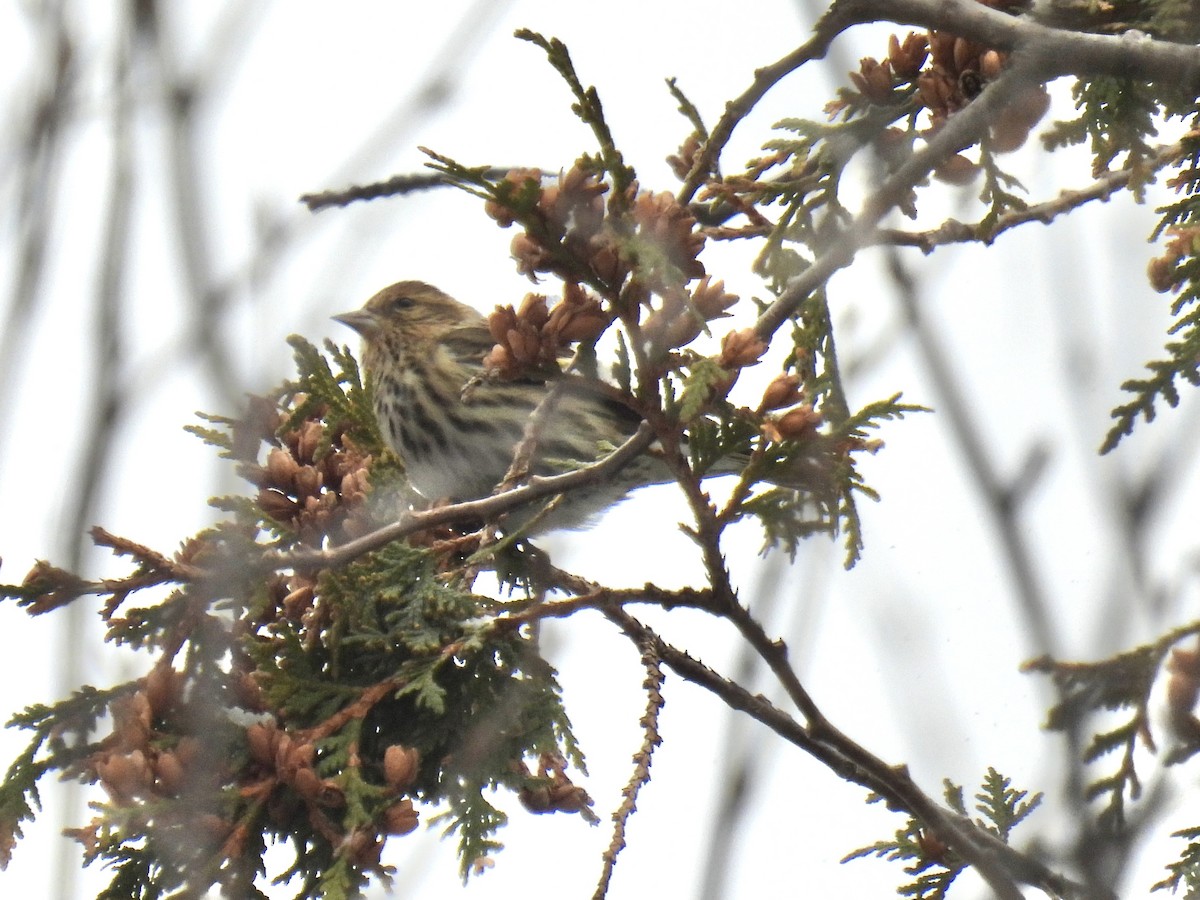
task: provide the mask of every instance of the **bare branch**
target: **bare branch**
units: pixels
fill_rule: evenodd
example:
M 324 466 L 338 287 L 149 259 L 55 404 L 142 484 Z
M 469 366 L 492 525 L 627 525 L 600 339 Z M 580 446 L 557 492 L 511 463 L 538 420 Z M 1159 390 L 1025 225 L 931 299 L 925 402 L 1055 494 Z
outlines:
M 610 454 L 597 462 L 565 474 L 547 477 L 533 476 L 526 485 L 486 498 L 459 503 L 402 516 L 398 521 L 354 540 L 327 550 L 307 551 L 291 554 L 266 554 L 261 562 L 264 571 L 292 568 L 303 570 L 334 568 L 345 564 L 362 555 L 412 533 L 448 523 L 466 520 L 485 520 L 544 497 L 552 496 L 609 477 L 630 463 L 648 448 L 653 439 L 653 431 L 644 423 L 630 438 Z
M 1078 900 L 1097 900 L 1096 892 L 1075 883 L 1012 848 L 993 835 L 934 801 L 915 784 L 904 765 L 889 765 L 832 727 L 817 736 L 759 695 L 754 695 L 668 643 L 623 610 L 611 609 L 605 614 L 633 639 L 650 642 L 658 656 L 680 676 L 714 693 L 731 708 L 745 712 L 818 760 L 847 781 L 851 781 L 883 796 L 894 809 L 906 810 L 925 824 L 973 866 L 1002 900 L 1022 900 L 1017 882 L 1038 886 L 1056 896 Z M 1102 896 L 1116 898 L 1110 893 Z
M 1029 16 L 1012 16 L 971 0 L 890 0 L 885 5 L 872 0 L 841 0 L 834 7 L 843 18 L 855 24 L 884 21 L 946 31 L 995 49 L 1036 57 L 1035 73 L 1038 80 L 1047 80 L 1063 75 L 1091 77 L 1108 75 L 1150 81 L 1166 81 L 1189 89 L 1200 85 L 1200 47 L 1152 39 L 1147 35 L 1133 31 L 1117 36 L 1077 32 L 1043 25 Z
M 651 645 L 647 643 L 642 647 L 641 660 L 647 674 L 642 686 L 647 691 L 647 704 L 645 712 L 639 722 L 643 729 L 643 741 L 633 759 L 635 765 L 633 774 L 622 792 L 622 802 L 612 816 L 614 823 L 612 840 L 602 855 L 603 865 L 601 876 L 592 900 L 603 900 L 607 895 L 609 885 L 618 854 L 626 846 L 625 833 L 628 820 L 637 807 L 636 801 L 641 788 L 650 781 L 650 769 L 655 749 L 663 742 L 658 726 L 659 715 L 665 702 L 661 693 L 665 677 L 660 662 Z
M 774 86 L 785 77 L 805 64 L 822 57 L 835 37 L 843 30 L 853 24 L 853 20 L 842 12 L 843 3 L 835 3 L 816 25 L 813 37 L 807 42 L 774 63 L 756 70 L 752 84 L 737 98 L 727 103 L 725 110 L 703 145 L 677 194 L 678 203 L 688 205 L 712 170 L 736 127 Z
M 871 241 L 881 220 L 906 197 L 911 189 L 925 178 L 948 157 L 973 144 L 986 130 L 996 114 L 1030 84 L 1037 82 L 1035 59 L 1015 55 L 1011 66 L 965 108 L 948 119 L 945 126 L 923 147 L 914 153 L 887 178 L 867 200 L 859 214 L 801 274 L 791 279 L 783 292 L 758 318 L 755 327 L 762 339 L 769 339 L 798 308 L 805 298 L 838 271 L 853 262 L 859 248 Z
M 442 173 L 411 173 L 391 177 L 385 180 L 362 185 L 355 185 L 344 189 L 323 191 L 301 195 L 299 199 L 312 213 L 331 207 L 343 207 L 355 202 L 409 194 L 431 189 L 454 185 Z M 483 176 L 490 179 L 501 179 L 509 171 L 509 167 L 495 167 L 484 170 Z
M 1144 178 L 1147 171 L 1156 171 L 1180 160 L 1185 155 L 1184 140 L 1195 135 L 1190 134 L 1176 143 L 1161 146 L 1149 160 L 1139 162 L 1139 170 L 1129 167 L 1106 173 L 1095 180 L 1091 185 L 1079 190 L 1063 190 L 1056 198 L 1018 210 L 1011 210 L 998 217 L 990 227 L 948 219 L 936 228 L 921 232 L 912 232 L 896 229 L 880 229 L 869 243 L 916 247 L 928 255 L 938 246 L 956 243 L 979 242 L 990 244 L 1001 234 L 1026 223 L 1037 222 L 1048 225 L 1056 218 L 1093 201 L 1105 201 L 1127 186 L 1132 177 Z

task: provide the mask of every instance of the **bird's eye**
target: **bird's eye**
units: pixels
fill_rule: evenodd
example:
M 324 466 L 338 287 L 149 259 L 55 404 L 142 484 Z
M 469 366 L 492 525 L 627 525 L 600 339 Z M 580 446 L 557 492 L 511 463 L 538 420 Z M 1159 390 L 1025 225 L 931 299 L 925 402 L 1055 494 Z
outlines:
M 397 311 L 409 309 L 416 305 L 416 301 L 412 298 L 408 296 L 401 296 L 391 300 L 391 306 L 394 311 Z

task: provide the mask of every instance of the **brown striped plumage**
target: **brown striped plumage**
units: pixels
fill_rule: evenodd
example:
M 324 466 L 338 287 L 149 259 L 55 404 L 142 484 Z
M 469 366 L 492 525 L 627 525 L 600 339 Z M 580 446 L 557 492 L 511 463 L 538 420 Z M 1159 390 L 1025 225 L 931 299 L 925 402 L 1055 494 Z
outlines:
M 426 498 L 460 501 L 487 496 L 505 476 L 530 414 L 546 395 L 547 383 L 535 380 L 509 381 L 480 380 L 464 395 L 463 388 L 482 372 L 482 359 L 494 343 L 482 315 L 424 282 L 402 281 L 379 292 L 358 311 L 334 317 L 363 335 L 362 363 L 374 387 L 374 405 L 383 435 L 404 463 L 412 486 Z M 556 474 L 599 458 L 603 445 L 618 445 L 633 433 L 639 418 L 624 406 L 593 393 L 564 389 L 539 437 L 531 468 L 534 474 Z M 551 517 L 539 524 L 538 530 L 578 527 L 640 485 L 670 480 L 666 465 L 648 455 L 622 471 L 615 481 L 570 493 Z

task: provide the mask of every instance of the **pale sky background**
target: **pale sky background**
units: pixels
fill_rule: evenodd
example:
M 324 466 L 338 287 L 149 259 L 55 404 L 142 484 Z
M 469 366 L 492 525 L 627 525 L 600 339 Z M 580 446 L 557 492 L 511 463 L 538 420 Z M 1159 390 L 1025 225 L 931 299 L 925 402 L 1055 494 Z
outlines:
M 329 316 L 358 306 L 379 287 L 402 278 L 427 279 L 484 311 L 527 292 L 508 255 L 512 231 L 499 230 L 470 196 L 445 190 L 308 214 L 295 200 L 300 194 L 420 170 L 422 144 L 469 164 L 567 166 L 593 143 L 569 110 L 569 93 L 537 49 L 510 36 L 520 26 L 565 40 L 584 83 L 597 85 L 617 141 L 647 188 L 676 189 L 664 159 L 688 131 L 662 81 L 673 75 L 710 124 L 761 66 L 807 39 L 812 4 L 759 0 L 751 17 L 722 2 L 612 2 L 596 7 L 542 0 L 421 3 L 283 3 L 171 2 L 164 23 L 188 68 L 207 64 L 215 21 L 232 22 L 241 41 L 200 116 L 199 202 L 211 220 L 211 272 L 234 288 L 221 333 L 232 349 L 231 383 L 261 391 L 292 373 L 287 334 L 353 341 Z M 1120 198 L 1046 227 L 1030 224 L 986 247 L 903 253 L 993 465 L 1011 479 L 1034 447 L 1045 447 L 1049 462 L 1018 518 L 1066 658 L 1115 652 L 1195 615 L 1194 466 L 1196 404 L 1190 396 L 1105 459 L 1095 456 L 1122 383 L 1162 350 L 1169 304 L 1145 283 L 1154 206 L 1169 196 L 1158 187 L 1145 207 Z M 1003 555 L 942 411 L 885 426 L 886 447 L 862 466 L 884 501 L 864 506 L 866 555 L 854 572 L 841 571 L 842 546 L 814 540 L 795 559 L 758 559 L 758 528 L 745 522 L 726 547 L 741 588 L 774 631 L 787 636 L 804 682 L 835 724 L 939 795 L 943 776 L 974 789 L 989 764 L 1025 788 L 1060 791 L 1060 740 L 1039 730 L 1051 695 L 1043 682 L 1016 669 L 1040 650 L 1027 635 Z M 889 837 L 903 822 L 761 727 L 732 717 L 710 696 L 668 674 L 658 750 L 609 897 L 702 896 L 709 832 L 730 761 L 749 753 L 759 769 L 720 897 L 890 896 L 902 877 L 897 864 L 837 861 L 854 848 Z M 7 411 L 0 442 L 0 579 L 17 582 L 37 557 L 62 561 L 75 540 L 66 528 L 92 375 L 97 240 L 108 187 L 110 76 L 115 24 L 106 4 L 66 3 L 83 82 L 61 171 L 45 286 L 0 408 Z M 211 518 L 204 500 L 235 485 L 205 446 L 181 430 L 197 410 L 233 413 L 194 358 L 178 359 L 187 318 L 179 251 L 164 238 L 169 212 L 163 119 L 141 108 L 134 133 L 137 180 L 122 373 L 137 394 L 102 486 L 96 523 L 167 552 Z M 532 816 L 504 797 L 511 819 L 495 869 L 461 889 L 451 845 L 426 829 L 388 845 L 399 897 L 590 897 L 640 732 L 642 671 L 630 646 L 601 616 L 584 614 L 547 628 L 546 652 L 561 671 L 568 709 L 588 757 L 600 828 L 568 816 Z M 830 284 L 843 362 L 870 360 L 850 382 L 857 405 L 903 390 L 907 401 L 942 407 L 878 254 L 868 253 Z M 677 584 L 697 569 L 694 550 L 673 526 L 685 510 L 670 488 L 649 488 L 587 531 L 546 541 L 558 564 L 618 585 Z M 32 621 L 11 604 L 0 606 L 3 715 L 58 697 L 68 656 L 85 682 L 105 683 L 137 671 L 97 644 L 94 617 L 86 637 L 68 645 L 60 615 Z M 1170 450 L 1180 450 L 1179 490 L 1152 520 L 1140 550 L 1146 580 L 1137 583 L 1112 510 L 1122 479 L 1146 471 Z M 832 90 L 828 68 L 810 67 L 782 84 L 737 131 L 724 158 L 727 171 L 755 155 L 780 117 L 817 116 Z M 0 881 L 7 896 L 54 897 L 63 844 L 56 790 Z M 42 4 L 0 4 L 5 121 L 22 117 L 43 66 L 24 12 Z M 686 613 L 644 616 L 667 637 L 723 672 L 733 671 L 739 648 L 732 628 Z M 1088 182 L 1088 165 L 1077 152 L 1049 159 L 1027 152 L 1006 159 L 1037 200 Z M 765 296 L 741 248 L 709 245 L 706 267 L 742 296 Z M 979 218 L 971 195 L 939 186 L 922 209 L 927 220 Z M 861 55 L 885 53 L 887 30 L 875 28 L 838 43 L 838 79 Z M 1142 896 L 1179 848 L 1158 839 L 1124 890 Z M 255 269 L 264 224 L 291 229 L 294 240 L 275 266 Z M 1016 835 L 1051 842 L 1067 834 L 1052 799 Z M 19 221 L 5 214 L 0 276 L 10 294 Z M 2 138 L 4 207 L 15 210 L 12 136 Z M 89 869 L 62 896 L 93 897 L 105 875 Z M 25 744 L 24 733 L 0 732 L 5 765 Z M 1059 84 L 1052 115 L 1069 116 L 1071 102 Z M 123 571 L 92 553 L 85 571 Z M 136 73 L 151 97 L 160 86 L 153 71 Z M 1184 787 L 1195 785 L 1195 763 L 1174 773 Z M 1196 823 L 1176 813 L 1157 833 Z M 983 896 L 965 881 L 954 897 Z

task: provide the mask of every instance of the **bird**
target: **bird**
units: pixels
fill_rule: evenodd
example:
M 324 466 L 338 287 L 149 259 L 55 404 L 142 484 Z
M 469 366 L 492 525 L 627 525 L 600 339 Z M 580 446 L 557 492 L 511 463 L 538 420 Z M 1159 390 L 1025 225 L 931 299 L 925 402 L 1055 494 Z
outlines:
M 361 361 L 382 437 L 403 463 L 411 487 L 429 502 L 460 502 L 488 497 L 505 481 L 531 416 L 553 389 L 557 393 L 538 429 L 527 475 L 559 475 L 592 463 L 632 437 L 643 419 L 613 391 L 597 390 L 585 380 L 564 378 L 556 365 L 519 372 L 515 377 L 497 378 L 484 362 L 497 343 L 483 314 L 426 282 L 409 280 L 395 283 L 373 295 L 361 309 L 332 317 L 362 337 Z M 534 536 L 548 531 L 587 528 L 605 511 L 639 488 L 676 480 L 657 440 L 623 468 L 561 494 L 547 506 L 508 513 L 508 532 Z M 832 484 L 830 467 L 837 452 L 832 439 L 816 433 L 819 415 L 806 403 L 762 422 L 761 429 L 771 451 L 760 460 L 760 477 L 777 487 L 800 491 L 811 499 L 828 492 Z M 759 413 L 803 401 L 798 375 L 780 375 L 767 389 Z M 748 434 L 745 445 L 707 463 L 703 477 L 742 473 L 751 460 Z M 680 449 L 690 452 L 686 433 Z
M 503 381 L 488 376 L 483 359 L 496 343 L 481 313 L 426 282 L 409 280 L 395 283 L 373 295 L 361 309 L 332 317 L 362 337 L 361 364 L 372 387 L 373 408 L 384 440 L 401 460 L 412 488 L 427 500 L 457 502 L 486 497 L 505 479 L 531 414 L 546 397 L 555 379 L 537 373 Z M 559 395 L 538 434 L 529 474 L 544 476 L 560 474 L 592 462 L 633 435 L 642 420 L 629 406 L 570 380 L 559 380 Z M 605 481 L 568 492 L 546 516 L 537 519 L 535 532 L 586 527 L 603 511 L 640 486 L 671 481 L 674 476 L 659 455 L 645 454 Z M 531 515 L 517 518 L 528 525 Z

